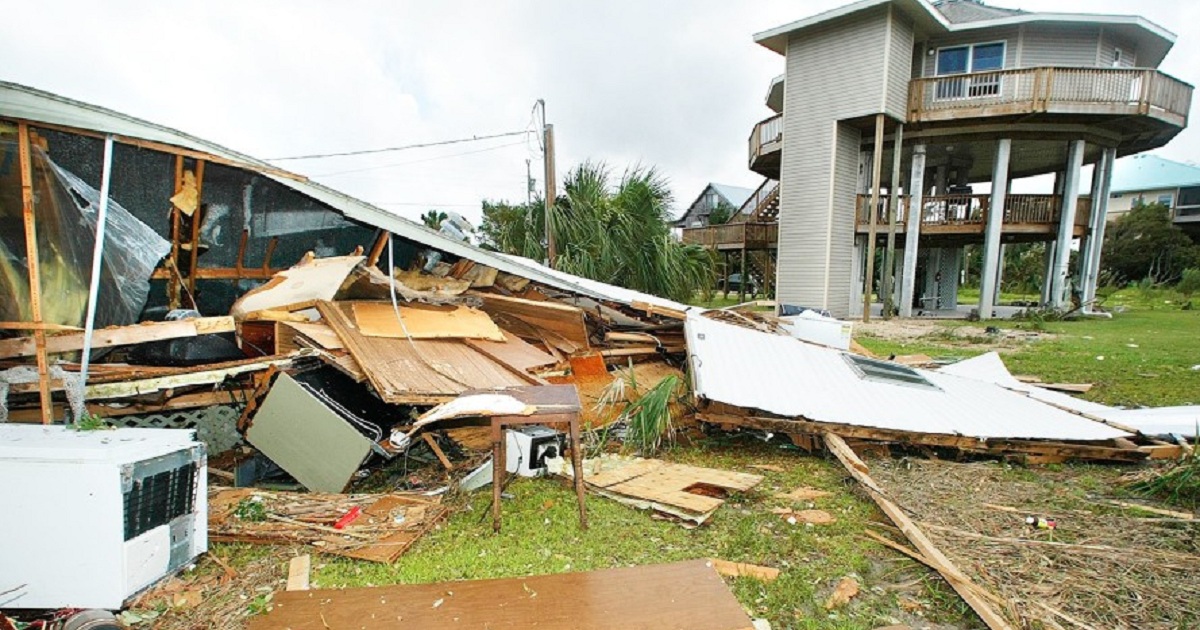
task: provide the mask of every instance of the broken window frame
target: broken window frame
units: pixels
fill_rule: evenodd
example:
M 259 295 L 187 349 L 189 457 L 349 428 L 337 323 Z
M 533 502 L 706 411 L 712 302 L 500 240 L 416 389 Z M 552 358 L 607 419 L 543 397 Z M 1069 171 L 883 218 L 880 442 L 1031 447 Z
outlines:
M 912 368 L 899 364 L 847 353 L 842 353 L 842 357 L 860 379 L 898 385 L 943 391 L 939 387 Z

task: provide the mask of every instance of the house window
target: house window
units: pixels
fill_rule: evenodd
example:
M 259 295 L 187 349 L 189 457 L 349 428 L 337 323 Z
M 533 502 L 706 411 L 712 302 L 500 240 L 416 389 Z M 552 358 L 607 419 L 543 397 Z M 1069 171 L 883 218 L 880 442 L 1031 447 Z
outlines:
M 903 365 L 872 359 L 858 355 L 842 354 L 843 358 L 847 361 L 853 370 L 863 379 L 903 385 L 909 385 L 935 389 L 940 389 L 915 370 Z
M 942 48 L 937 51 L 935 74 L 941 77 L 949 77 L 938 81 L 936 98 L 943 99 L 970 97 L 995 96 L 1000 93 L 1001 74 L 990 72 L 1004 69 L 1005 42 L 984 43 Z M 975 76 L 959 76 L 972 74 Z
M 1175 217 L 1200 217 L 1200 187 L 1184 187 L 1179 189 L 1177 202 L 1175 208 Z
M 1157 200 L 1158 203 L 1167 207 L 1170 208 L 1172 205 L 1173 200 L 1172 195 L 1168 194 L 1160 195 Z

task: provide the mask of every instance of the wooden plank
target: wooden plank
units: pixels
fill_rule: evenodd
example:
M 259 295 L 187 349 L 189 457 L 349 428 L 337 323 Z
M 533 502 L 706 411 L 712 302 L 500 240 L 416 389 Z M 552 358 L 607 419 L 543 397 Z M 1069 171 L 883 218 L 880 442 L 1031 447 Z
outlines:
M 214 317 L 138 324 L 129 326 L 107 328 L 93 331 L 92 348 L 101 348 L 216 333 L 231 332 L 235 330 L 233 318 L 229 316 Z M 81 332 L 48 337 L 45 344 L 46 353 L 77 352 L 83 348 L 84 336 Z M 0 358 L 13 358 L 33 355 L 37 350 L 33 339 L 25 337 L 0 340 Z
M 118 417 L 128 415 L 158 413 L 218 405 L 226 405 L 241 404 L 249 392 L 243 388 L 233 390 L 206 391 L 175 396 L 157 402 L 137 401 L 130 403 L 124 402 L 119 406 L 111 406 L 107 404 L 95 402 L 86 402 L 87 412 L 100 417 Z M 9 421 L 26 423 L 40 421 L 40 409 L 9 409 Z M 54 415 L 60 418 L 66 411 L 65 405 L 56 404 Z
M 457 340 L 369 338 L 362 335 L 353 324 L 347 306 L 328 302 L 320 302 L 316 305 L 323 318 L 340 338 L 382 400 L 396 404 L 436 404 L 449 401 L 462 392 L 472 389 L 488 389 L 527 385 L 527 381 L 514 374 L 505 367 Z
M 307 554 L 303 555 L 294 557 L 289 562 L 286 591 L 308 591 L 310 587 L 311 555 Z
M 454 466 L 450 461 L 437 443 L 435 438 L 431 434 L 427 433 L 422 433 L 422 437 L 427 445 L 447 471 L 453 470 Z
M 1013 626 L 993 608 L 990 602 L 980 594 L 981 588 L 975 584 L 950 561 L 899 506 L 890 500 L 870 476 L 866 466 L 840 437 L 832 433 L 824 433 L 824 439 L 827 446 L 854 479 L 858 481 L 884 513 L 890 518 L 905 536 L 962 598 L 992 630 L 1016 630 Z
M 42 304 L 39 255 L 37 237 L 32 174 L 32 159 L 30 145 L 30 132 L 27 123 L 20 121 L 18 125 L 18 147 L 22 202 L 22 210 L 29 288 L 30 312 L 34 324 L 42 324 Z M 42 423 L 49 424 L 52 420 L 53 403 L 50 392 L 49 380 L 47 338 L 44 330 L 35 327 L 31 354 L 35 354 L 39 377 L 39 397 Z
M 520 372 L 527 373 L 531 370 L 555 365 L 558 361 L 551 355 L 542 351 L 513 334 L 501 329 L 504 338 L 503 342 L 475 339 L 466 339 L 465 343 L 485 355 Z
M 814 422 L 803 419 L 784 419 L 705 412 L 696 415 L 698 419 L 711 424 L 746 427 L 788 434 L 822 435 L 828 432 L 847 438 L 955 448 L 969 452 L 997 455 L 1023 455 L 1056 456 L 1086 460 L 1138 462 L 1148 458 L 1148 454 L 1139 450 L 1046 441 L 1003 439 L 983 439 L 956 435 L 912 432 L 832 423 Z
M 780 570 L 775 568 L 751 564 L 727 561 L 710 557 L 709 561 L 718 573 L 727 577 L 748 577 L 765 582 L 774 581 L 780 575 Z
M 502 342 L 506 339 L 499 328 L 485 312 L 462 305 L 443 306 L 429 305 L 415 305 L 395 307 L 390 303 L 378 302 L 353 302 L 352 308 L 358 330 L 365 336 L 376 337 L 427 339 L 465 338 L 480 339 Z
M 280 357 L 271 357 L 252 363 L 239 363 L 231 367 L 189 372 L 138 380 L 88 385 L 85 389 L 85 398 L 89 400 L 132 397 L 172 389 L 189 386 L 219 383 L 232 376 L 268 369 L 272 366 L 283 366 L 291 363 L 293 358 L 306 355 L 300 353 L 294 356 Z
M 498 313 L 514 317 L 538 329 L 552 333 L 569 341 L 581 350 L 590 349 L 590 334 L 585 322 L 584 310 L 576 307 L 556 302 L 531 300 L 504 296 L 490 293 L 470 292 L 470 296 L 482 298 L 484 311 L 491 315 Z
M 181 209 L 172 202 L 169 211 L 171 218 L 171 225 L 170 230 L 172 247 L 164 269 L 168 283 L 168 303 L 171 309 L 178 309 L 181 305 L 180 290 L 182 280 L 178 265 L 180 248 L 181 218 Z M 172 200 L 183 190 L 184 178 L 183 173 L 184 159 L 182 155 L 176 155 L 174 170 L 174 185 L 172 191 Z
M 524 629 L 535 625 L 541 630 L 600 630 L 646 628 L 686 628 L 690 630 L 753 630 L 752 622 L 716 571 L 704 559 L 676 563 L 600 570 L 594 572 L 528 576 L 513 578 L 276 593 L 270 613 L 249 619 L 248 629 L 287 628 L 294 630 L 325 630 L 329 628 L 386 629 L 399 627 L 438 630 L 453 628 Z
M 188 282 L 189 293 L 193 303 L 193 308 L 198 308 L 195 301 L 197 279 L 195 273 L 198 268 L 198 260 L 200 240 L 200 233 L 205 211 L 202 202 L 203 180 L 205 164 L 205 160 L 197 160 L 195 168 L 196 194 L 196 208 L 190 215 L 192 232 L 189 241 L 189 251 L 190 259 L 189 263 Z

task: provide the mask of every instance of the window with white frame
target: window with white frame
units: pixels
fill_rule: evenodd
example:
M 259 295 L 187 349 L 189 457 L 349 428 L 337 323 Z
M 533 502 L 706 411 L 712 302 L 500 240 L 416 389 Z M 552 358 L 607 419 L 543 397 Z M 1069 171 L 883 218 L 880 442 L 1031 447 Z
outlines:
M 937 98 L 942 99 L 994 96 L 1000 93 L 1001 74 L 989 72 L 1002 70 L 1004 66 L 1006 45 L 1004 41 L 939 48 L 936 53 L 935 75 L 946 78 L 938 81 Z

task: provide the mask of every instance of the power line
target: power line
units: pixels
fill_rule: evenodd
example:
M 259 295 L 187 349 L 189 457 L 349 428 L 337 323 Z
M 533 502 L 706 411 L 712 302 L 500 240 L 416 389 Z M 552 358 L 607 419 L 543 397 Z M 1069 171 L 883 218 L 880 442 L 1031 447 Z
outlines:
M 430 162 L 468 155 L 476 154 L 525 144 L 525 140 L 520 142 L 509 143 L 472 151 L 463 152 L 428 158 L 384 165 L 380 165 L 316 175 L 311 177 L 329 177 L 355 173 L 389 168 L 406 165 Z
M 372 154 L 447 145 L 521 135 L 529 133 L 528 129 L 484 136 L 476 136 L 465 138 L 384 148 L 335 153 L 271 158 L 267 161 L 279 161 L 326 158 Z

